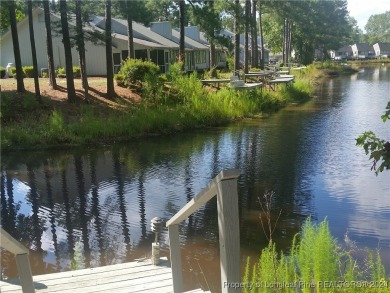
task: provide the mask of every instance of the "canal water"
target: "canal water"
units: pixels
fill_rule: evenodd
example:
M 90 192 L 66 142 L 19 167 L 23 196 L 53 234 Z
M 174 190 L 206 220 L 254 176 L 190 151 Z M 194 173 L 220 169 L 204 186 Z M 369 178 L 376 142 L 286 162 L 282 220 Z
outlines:
M 279 250 L 288 251 L 293 237 L 308 217 L 317 222 L 327 219 L 332 233 L 342 245 L 346 243 L 356 251 L 379 248 L 385 265 L 390 272 L 390 174 L 388 170 L 377 176 L 370 169 L 372 164 L 362 149 L 355 146 L 357 136 L 367 130 L 373 130 L 380 137 L 389 139 L 389 122 L 385 125 L 380 118 L 390 97 L 390 66 L 367 67 L 352 76 L 330 79 L 319 84 L 314 98 L 303 105 L 291 105 L 277 113 L 261 119 L 247 120 L 222 127 L 162 137 L 147 138 L 120 145 L 53 152 L 27 152 L 3 154 L 1 160 L 1 226 L 31 249 L 31 262 L 33 275 L 87 267 L 95 267 L 149 257 L 154 236 L 150 228 L 150 219 L 160 217 L 165 222 L 177 212 L 215 176 L 222 170 L 232 168 L 241 170 L 238 184 L 239 200 L 241 252 L 243 265 L 247 256 L 257 257 L 268 241 L 261 224 L 264 215 L 260 203 L 265 193 L 274 192 L 271 215 L 274 222 L 280 216 L 272 237 Z M 217 208 L 215 198 L 188 219 L 180 228 L 184 274 L 187 289 L 199 287 L 215 291 L 219 288 L 219 270 Z M 11 278 L 17 275 L 15 261 L 11 255 L 2 251 L 1 264 L 2 276 Z M 168 237 L 165 229 L 160 237 L 163 255 L 168 255 Z

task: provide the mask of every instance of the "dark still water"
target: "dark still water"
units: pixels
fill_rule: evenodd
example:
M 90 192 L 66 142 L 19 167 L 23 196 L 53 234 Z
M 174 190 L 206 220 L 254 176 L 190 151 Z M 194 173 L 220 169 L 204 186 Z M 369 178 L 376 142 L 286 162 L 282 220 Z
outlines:
M 275 219 L 281 210 L 281 215 L 273 237 L 279 249 L 287 251 L 294 235 L 309 215 L 315 221 L 321 221 L 327 216 L 332 234 L 343 244 L 345 233 L 360 248 L 380 248 L 385 265 L 390 271 L 390 174 L 388 170 L 377 176 L 370 170 L 371 164 L 363 150 L 355 146 L 355 138 L 366 130 L 374 130 L 379 137 L 389 138 L 389 122 L 385 125 L 380 118 L 390 97 L 390 67 L 383 66 L 364 69 L 352 76 L 333 79 L 321 84 L 314 99 L 303 105 L 291 106 L 267 118 L 236 123 L 226 127 L 215 128 L 167 137 L 150 138 L 111 147 L 93 148 L 56 152 L 26 152 L 3 155 L 1 163 L 1 218 L 3 228 L 31 249 L 31 259 L 33 274 L 71 270 L 71 259 L 78 258 L 78 266 L 93 267 L 128 261 L 149 256 L 154 236 L 150 229 L 150 220 L 157 216 L 167 220 L 177 212 L 215 176 L 223 169 L 236 168 L 240 169 L 239 189 L 241 248 L 243 264 L 247 255 L 256 256 L 267 243 L 260 221 L 262 214 L 258 199 L 267 191 L 274 191 L 273 213 Z M 216 204 L 215 198 L 180 227 L 187 290 L 201 286 L 205 289 L 219 290 L 219 264 Z M 16 266 L 11 256 L 2 251 L 1 265 L 3 276 L 16 277 Z M 168 238 L 165 230 L 161 238 L 164 254 L 168 254 Z

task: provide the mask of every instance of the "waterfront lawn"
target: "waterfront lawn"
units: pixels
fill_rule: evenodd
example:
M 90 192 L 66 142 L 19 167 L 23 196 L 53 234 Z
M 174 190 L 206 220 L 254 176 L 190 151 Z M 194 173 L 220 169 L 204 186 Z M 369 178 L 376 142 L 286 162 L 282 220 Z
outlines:
M 169 91 L 164 90 L 162 85 L 158 88 L 145 88 L 141 96 L 127 89 L 116 87 L 117 97 L 110 99 L 105 98 L 105 79 L 91 79 L 88 100 L 72 104 L 66 102 L 66 85 L 64 80 L 60 80 L 61 88 L 56 91 L 51 90 L 48 85 L 47 79 L 40 79 L 42 102 L 36 102 L 34 95 L 34 87 L 32 79 L 25 79 L 27 91 L 22 94 L 16 93 L 16 84 L 14 79 L 1 80 L 2 89 L 1 102 L 1 146 L 3 151 L 24 149 L 62 148 L 67 146 L 102 143 L 113 143 L 132 139 L 140 136 L 164 134 L 198 128 L 220 125 L 236 120 L 256 116 L 262 113 L 271 113 L 292 102 L 302 102 L 308 100 L 313 87 L 309 80 L 301 79 L 297 80 L 292 88 L 281 87 L 275 92 L 259 89 L 253 90 L 237 91 L 226 88 L 216 92 L 204 87 L 195 75 L 177 77 L 172 83 Z M 82 92 L 80 80 L 76 80 L 76 88 L 80 97 Z

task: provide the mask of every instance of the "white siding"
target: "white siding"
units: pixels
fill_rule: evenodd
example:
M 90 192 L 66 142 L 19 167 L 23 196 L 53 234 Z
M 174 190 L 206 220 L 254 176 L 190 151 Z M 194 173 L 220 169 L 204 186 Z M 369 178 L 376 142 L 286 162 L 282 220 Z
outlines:
M 86 42 L 86 52 L 87 74 L 90 75 L 106 75 L 105 49 L 105 45 L 95 45 L 90 42 Z M 45 25 L 43 17 L 36 15 L 44 13 L 39 10 L 34 10 L 35 14 L 33 20 L 38 66 L 38 70 L 48 67 L 47 63 L 46 36 Z M 29 33 L 28 20 L 26 18 L 18 24 L 18 34 L 21 56 L 22 66 L 27 66 L 32 65 L 32 60 Z M 15 63 L 11 33 L 7 33 L 2 39 L 0 44 L 1 56 L 1 66 L 5 67 L 9 63 Z M 53 33 L 53 51 L 55 68 L 65 67 L 64 50 L 61 35 L 57 36 Z M 78 51 L 72 47 L 72 61 L 74 66 L 79 65 Z M 113 48 L 113 52 L 115 52 L 115 48 Z

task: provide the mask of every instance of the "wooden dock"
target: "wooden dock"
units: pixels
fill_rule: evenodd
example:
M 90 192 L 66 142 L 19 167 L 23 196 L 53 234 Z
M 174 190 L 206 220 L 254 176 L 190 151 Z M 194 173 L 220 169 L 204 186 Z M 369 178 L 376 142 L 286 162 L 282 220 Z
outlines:
M 36 293 L 42 293 L 53 292 L 70 293 L 95 293 L 110 292 L 115 293 L 146 292 L 157 292 L 155 293 L 173 292 L 172 272 L 169 261 L 165 258 L 161 258 L 161 265 L 156 266 L 152 265 L 150 259 L 94 268 L 33 276 L 33 281 Z M 23 291 L 18 278 L 12 280 L 0 281 L 0 293 L 18 293 Z M 190 292 L 203 292 L 200 288 Z

